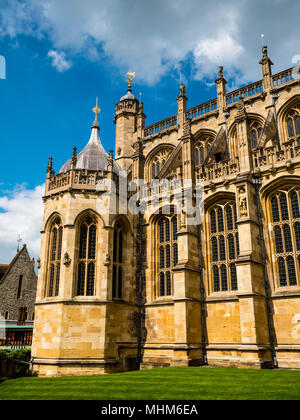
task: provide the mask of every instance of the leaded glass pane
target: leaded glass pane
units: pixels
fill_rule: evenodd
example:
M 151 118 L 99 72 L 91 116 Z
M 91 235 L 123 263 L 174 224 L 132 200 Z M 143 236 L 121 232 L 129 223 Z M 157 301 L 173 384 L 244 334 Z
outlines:
M 225 265 L 222 265 L 221 268 L 221 275 L 222 287 L 222 291 L 228 291 L 227 273 L 227 269 Z
M 170 268 L 171 266 L 170 251 L 170 247 L 168 244 L 166 247 L 166 268 Z
M 283 287 L 287 286 L 287 280 L 286 271 L 285 262 L 283 258 L 279 258 L 278 261 L 278 267 L 280 283 L 280 286 Z
M 113 262 L 117 262 L 117 248 L 118 236 L 118 232 L 115 228 L 114 233 L 113 250 Z
M 212 239 L 212 256 L 213 262 L 218 262 L 219 258 L 218 257 L 218 244 L 217 239 L 218 238 L 214 237 Z
M 229 231 L 234 229 L 233 226 L 233 219 L 232 208 L 233 207 L 229 206 L 226 208 L 227 224 L 227 228 Z
M 275 223 L 280 221 L 280 216 L 279 211 L 278 200 L 276 196 L 274 196 L 271 201 L 272 211 L 273 218 L 273 222 Z
M 284 252 L 282 236 L 281 228 L 278 226 L 276 226 L 274 230 L 276 246 L 277 253 L 279 254 Z
M 58 246 L 57 259 L 58 260 L 62 259 L 61 258 L 62 244 L 63 229 L 64 228 L 60 227 L 58 232 L 59 236 Z
M 252 148 L 256 148 L 258 144 L 257 133 L 255 129 L 251 131 L 252 147 Z
M 295 235 L 297 250 L 298 251 L 300 251 L 300 223 L 295 223 L 294 227 Z
M 52 247 L 51 256 L 51 261 L 55 261 L 56 259 L 56 254 L 57 238 L 57 234 L 58 232 L 56 227 L 53 231 Z
M 293 218 L 300 218 L 299 203 L 298 196 L 296 192 L 294 191 L 291 195 L 291 204 L 292 208 Z
M 123 272 L 122 267 L 119 267 L 118 278 L 118 298 L 121 299 L 122 297 L 123 281 Z
M 122 231 L 119 231 L 119 249 L 118 262 L 121 263 L 123 262 L 123 235 Z
M 160 164 L 161 163 L 157 162 L 156 167 L 156 175 L 157 177 L 160 171 Z
M 94 287 L 95 269 L 95 265 L 92 261 L 88 266 L 87 281 L 87 296 L 93 296 L 94 294 Z
M 220 207 L 218 210 L 218 232 L 224 232 L 224 224 L 223 211 Z
M 225 244 L 225 240 L 223 236 L 222 235 L 219 239 L 219 243 L 220 257 L 220 261 L 225 261 L 226 259 L 226 253 Z
M 163 269 L 165 265 L 164 258 L 164 247 L 160 247 L 160 268 Z
M 113 265 L 113 276 L 112 293 L 112 297 L 115 298 L 117 297 L 117 270 L 116 272 L 117 268 L 116 265 Z
M 289 282 L 290 286 L 297 286 L 297 282 L 295 266 L 294 259 L 293 257 L 289 256 L 287 259 L 288 274 L 289 278 Z
M 298 135 L 300 135 L 300 118 L 298 115 L 295 119 L 295 123 L 296 133 Z
M 178 263 L 178 246 L 179 245 L 175 244 L 174 243 L 173 250 L 174 265 L 175 267 Z
M 80 259 L 84 259 L 86 258 L 87 246 L 87 235 L 88 229 L 86 225 L 84 224 L 82 224 L 80 230 L 80 244 L 79 257 Z
M 89 228 L 89 254 L 88 258 L 91 259 L 95 259 L 96 257 L 96 227 L 97 226 L 93 225 Z
M 231 276 L 231 288 L 233 291 L 237 291 L 238 290 L 237 275 L 236 265 L 235 264 L 231 264 L 230 268 Z
M 167 292 L 167 296 L 171 296 L 171 276 L 170 272 L 167 272 L 166 275 L 166 282 Z
M 202 146 L 200 149 L 200 163 L 203 164 L 205 156 L 204 155 L 204 149 Z
M 294 137 L 295 135 L 293 121 L 290 117 L 287 121 L 288 131 L 289 138 L 290 137 Z
M 50 272 L 49 287 L 49 291 L 48 296 L 51 297 L 53 296 L 54 279 L 55 268 L 54 264 L 51 264 L 50 268 Z
M 199 164 L 199 150 L 197 149 L 195 149 L 195 165 L 198 166 Z
M 239 238 L 239 234 L 236 234 L 236 243 L 237 255 L 238 257 L 240 253 Z
M 177 239 L 177 229 L 178 231 L 177 222 L 177 217 L 174 217 L 172 221 L 173 225 L 173 240 L 176 241 Z
M 228 238 L 229 255 L 230 260 L 232 260 L 236 259 L 235 246 L 234 239 L 233 235 L 229 235 Z
M 166 236 L 166 242 L 169 242 L 170 240 L 170 224 L 168 218 L 165 222 Z
M 282 220 L 289 220 L 289 216 L 287 200 L 286 194 L 281 194 L 280 198 L 280 202 L 281 214 Z
M 286 252 L 293 252 L 293 247 L 291 235 L 290 228 L 288 225 L 285 225 L 283 229 L 284 230 L 284 234 L 285 246 Z
M 62 264 L 58 263 L 56 269 L 56 277 L 55 292 L 55 296 L 58 296 L 59 294 L 60 277 L 60 269 L 61 265 Z
M 80 296 L 84 296 L 85 292 L 84 287 L 85 289 L 85 264 L 84 262 L 80 262 L 78 268 L 78 282 L 77 295 Z
M 219 292 L 220 290 L 220 285 L 219 270 L 217 266 L 215 266 L 213 267 L 214 281 L 214 290 L 215 292 Z
M 165 296 L 165 288 L 164 273 L 160 273 L 160 296 Z
M 237 214 L 236 207 L 234 204 L 233 210 L 234 208 L 234 213 L 235 225 L 235 229 L 238 229 L 238 225 L 237 224 L 238 220 L 237 219 Z
M 217 232 L 216 217 L 216 213 L 214 209 L 211 213 L 211 232 L 212 234 Z
M 163 243 L 164 241 L 164 222 L 161 220 L 159 223 L 160 238 L 160 242 Z
M 155 163 L 153 163 L 152 168 L 152 178 L 155 178 L 156 176 L 156 172 L 155 174 L 156 168 Z

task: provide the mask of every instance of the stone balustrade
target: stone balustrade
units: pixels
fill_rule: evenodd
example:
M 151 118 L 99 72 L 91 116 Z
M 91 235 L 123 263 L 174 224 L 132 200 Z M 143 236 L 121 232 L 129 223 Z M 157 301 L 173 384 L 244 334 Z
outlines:
M 272 76 L 273 84 L 274 87 L 278 87 L 294 82 L 295 80 L 299 80 L 299 76 L 300 70 L 299 66 L 297 66 L 281 72 L 276 74 Z
M 226 94 L 226 102 L 227 106 L 229 106 L 240 101 L 242 97 L 245 99 L 252 98 L 261 95 L 263 91 L 263 88 L 262 81 L 259 81 L 234 91 L 230 93 Z

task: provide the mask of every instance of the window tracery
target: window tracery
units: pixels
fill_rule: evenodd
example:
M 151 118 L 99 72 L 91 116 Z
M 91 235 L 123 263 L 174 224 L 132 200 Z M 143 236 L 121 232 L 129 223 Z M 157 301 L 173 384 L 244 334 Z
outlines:
M 97 227 L 97 221 L 93 216 L 87 215 L 81 223 L 79 229 L 80 233 L 79 244 L 78 267 L 77 288 L 77 296 L 94 296 L 95 292 L 95 280 L 96 258 L 96 249 Z
M 214 292 L 237 291 L 238 289 L 236 266 L 237 259 L 239 254 L 239 243 L 236 208 L 235 204 L 231 203 L 228 203 L 224 205 L 218 205 L 211 210 L 209 218 L 210 222 L 210 228 L 209 241 L 211 248 L 211 263 L 212 284 Z
M 196 143 L 195 146 L 195 167 L 200 166 L 203 164 L 209 153 L 211 148 L 214 141 L 213 137 L 209 136 L 203 138 Z
M 158 281 L 157 294 L 161 297 L 172 296 L 173 292 L 172 281 L 172 269 L 177 265 L 178 261 L 178 243 L 177 239 L 178 225 L 177 216 L 172 217 L 165 217 L 160 220 L 157 225 L 157 231 L 158 245 L 157 250 L 159 258 L 158 259 Z
M 148 178 L 152 179 L 156 178 L 159 174 L 160 171 L 164 165 L 171 154 L 171 150 L 169 149 L 163 149 L 157 153 L 152 159 L 150 165 L 150 177 Z
M 253 121 L 250 125 L 250 133 L 251 145 L 252 149 L 256 149 L 258 146 L 260 138 L 262 134 L 263 128 L 261 124 L 257 121 Z
M 299 191 L 294 189 L 287 191 L 280 191 L 273 195 L 270 200 L 270 206 L 272 218 L 272 226 L 274 242 L 273 247 L 276 260 L 276 269 L 279 281 L 279 287 L 295 286 L 299 286 L 300 282 L 300 274 L 299 270 L 300 256 L 300 223 L 299 200 Z
M 293 139 L 300 143 L 300 107 L 298 106 L 297 108 L 293 108 L 289 113 L 286 119 L 288 134 L 289 139 Z

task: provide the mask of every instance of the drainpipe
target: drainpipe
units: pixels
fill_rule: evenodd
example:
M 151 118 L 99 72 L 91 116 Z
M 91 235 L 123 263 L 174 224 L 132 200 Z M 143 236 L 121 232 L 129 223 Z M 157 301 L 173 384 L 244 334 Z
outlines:
M 258 218 L 260 235 L 259 234 L 260 239 L 262 258 L 263 263 L 264 267 L 264 282 L 266 298 L 266 306 L 268 326 L 269 338 L 271 349 L 271 353 L 273 362 L 275 368 L 278 368 L 277 354 L 275 346 L 275 339 L 273 331 L 273 320 L 271 302 L 271 292 L 269 283 L 268 279 L 267 264 L 267 260 L 265 252 L 264 230 L 263 226 L 262 215 L 262 211 L 260 203 L 260 189 L 259 184 L 262 179 L 257 177 L 255 187 L 255 194 L 257 209 L 257 214 Z

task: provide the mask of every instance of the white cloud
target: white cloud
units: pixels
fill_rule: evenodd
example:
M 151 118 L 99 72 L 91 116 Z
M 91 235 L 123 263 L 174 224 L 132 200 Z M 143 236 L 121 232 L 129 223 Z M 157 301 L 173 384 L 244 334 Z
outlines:
M 32 190 L 26 188 L 26 185 L 19 185 L 13 191 L 3 192 L 4 195 L 0 196 L 0 263 L 9 263 L 16 253 L 18 236 L 20 235 L 24 243 L 26 243 L 31 256 L 32 257 L 38 258 L 40 250 L 40 245 L 41 237 L 40 233 L 42 222 L 43 206 L 42 197 L 44 193 L 44 185 L 38 186 Z
M 39 38 L 43 36 L 52 43 L 52 48 L 63 60 L 58 61 L 57 68 L 63 69 L 70 64 L 62 54 L 64 52 L 72 62 L 80 54 L 93 61 L 102 59 L 103 53 L 124 75 L 130 68 L 135 70 L 140 82 L 155 83 L 168 72 L 173 70 L 188 57 L 193 61 L 195 78 L 204 77 L 209 80 L 214 80 L 217 70 L 217 65 L 224 65 L 225 75 L 236 76 L 236 81 L 241 83 L 262 77 L 258 63 L 261 53 L 261 34 L 265 33 L 265 40 L 269 44 L 271 57 L 276 64 L 278 71 L 291 65 L 291 58 L 299 53 L 299 43 L 298 18 L 300 11 L 300 2 L 295 0 L 230 0 L 213 0 L 209 2 L 198 0 L 109 0 L 12 0 L 8 2 L 3 0 L 0 11 L 0 36 L 7 34 L 13 38 L 20 34 L 31 35 Z
M 295 55 L 292 59 L 292 64 L 299 64 L 300 62 L 300 55 Z
M 67 60 L 66 58 L 66 54 L 64 52 L 60 52 L 53 50 L 52 50 L 48 52 L 48 58 L 49 56 L 52 60 L 52 67 L 56 68 L 58 72 L 64 72 L 68 70 L 72 67 L 72 62 Z

